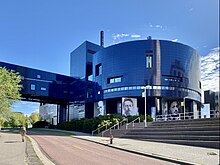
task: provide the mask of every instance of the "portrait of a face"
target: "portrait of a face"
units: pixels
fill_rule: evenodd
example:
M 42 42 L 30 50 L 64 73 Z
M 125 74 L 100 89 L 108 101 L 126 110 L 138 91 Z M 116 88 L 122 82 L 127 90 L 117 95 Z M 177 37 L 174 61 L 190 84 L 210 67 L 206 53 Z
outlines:
M 133 109 L 133 101 L 130 99 L 125 99 L 123 103 L 123 109 L 126 116 L 130 116 Z
M 134 98 L 123 98 L 122 101 L 122 114 L 126 116 L 129 116 L 138 115 L 137 100 Z
M 100 115 L 104 115 L 105 113 L 105 101 L 99 101 L 95 103 L 94 106 L 94 117 L 96 117 Z
M 177 101 L 173 101 L 170 105 L 170 110 L 171 114 L 178 114 L 179 112 L 179 105 Z
M 98 104 L 97 108 L 99 112 L 100 115 L 103 115 L 104 113 L 104 106 L 103 101 L 99 101 Z

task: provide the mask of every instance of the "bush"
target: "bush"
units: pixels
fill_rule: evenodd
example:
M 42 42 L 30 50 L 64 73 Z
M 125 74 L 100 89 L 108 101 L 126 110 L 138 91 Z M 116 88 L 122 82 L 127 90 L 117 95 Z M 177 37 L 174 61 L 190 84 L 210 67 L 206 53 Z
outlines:
M 37 121 L 37 122 L 33 124 L 33 128 L 44 128 L 49 126 L 49 123 L 46 121 Z
M 89 119 L 85 118 L 78 120 L 75 119 L 70 121 L 71 122 L 64 122 L 57 125 L 57 128 L 60 129 L 66 130 L 83 132 L 90 133 L 94 130 L 98 128 L 107 124 L 108 125 L 107 127 L 109 128 L 114 125 L 118 123 L 124 119 L 125 119 L 125 117 L 117 115 L 118 114 L 107 114 L 105 115 L 101 115 L 97 117 Z M 129 117 L 128 118 L 128 122 L 130 122 L 140 116 L 131 116 Z M 147 120 L 148 122 L 153 121 L 151 117 L 149 116 L 147 116 Z M 144 121 L 144 115 L 140 115 L 141 121 Z M 103 130 L 105 129 L 104 127 Z

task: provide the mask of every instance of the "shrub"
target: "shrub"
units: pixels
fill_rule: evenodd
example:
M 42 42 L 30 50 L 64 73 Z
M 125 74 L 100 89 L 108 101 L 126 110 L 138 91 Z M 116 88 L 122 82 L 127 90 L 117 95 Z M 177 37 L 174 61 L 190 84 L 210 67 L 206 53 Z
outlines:
M 44 128 L 49 126 L 49 123 L 46 121 L 38 121 L 33 124 L 33 128 Z
M 117 115 L 118 114 L 107 114 L 105 115 L 101 115 L 97 117 L 89 119 L 85 118 L 78 120 L 74 119 L 69 122 L 65 122 L 58 124 L 57 128 L 60 129 L 66 130 L 83 132 L 90 133 L 94 130 L 98 128 L 107 124 L 109 128 L 115 124 L 116 124 L 125 119 L 125 117 Z M 130 122 L 140 116 L 131 116 L 129 117 L 128 118 L 128 122 Z M 147 122 L 152 121 L 152 118 L 149 116 L 147 116 Z M 144 115 L 140 115 L 141 121 L 144 121 Z M 104 127 L 103 129 L 105 129 Z

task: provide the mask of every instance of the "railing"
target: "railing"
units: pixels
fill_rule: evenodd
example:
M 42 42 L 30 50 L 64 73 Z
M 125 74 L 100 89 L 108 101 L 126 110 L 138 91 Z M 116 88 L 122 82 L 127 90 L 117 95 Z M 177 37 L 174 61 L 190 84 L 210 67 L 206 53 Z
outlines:
M 203 115 L 202 117 L 200 112 L 199 112 L 196 114 L 195 114 L 192 112 L 186 112 L 185 114 L 183 113 L 173 114 L 161 115 L 157 115 L 156 117 L 156 121 L 161 121 L 176 120 L 182 120 L 193 119 L 208 118 L 218 118 L 219 116 L 219 112 L 218 112 L 215 110 L 210 110 L 210 115 L 206 116 L 208 115 Z
M 108 129 L 104 130 L 103 132 L 102 130 L 102 136 L 103 138 L 104 133 L 108 131 L 110 131 L 110 135 L 111 134 L 111 130 L 114 129 L 118 128 L 116 129 L 118 129 L 124 124 L 122 123 L 126 121 L 127 124 L 128 120 L 126 117 L 125 119 L 124 119 L 120 122 L 114 125 Z
M 129 123 L 126 124 L 126 129 L 128 129 L 128 127 L 131 123 L 133 128 L 134 126 L 135 121 L 139 120 L 138 121 L 139 124 L 140 122 L 140 117 L 139 117 L 135 119 Z
M 105 131 L 108 127 L 108 124 L 106 124 L 92 131 L 92 135 L 93 137 L 94 133 L 98 132 L 96 133 L 99 134 L 101 129 L 105 127 Z

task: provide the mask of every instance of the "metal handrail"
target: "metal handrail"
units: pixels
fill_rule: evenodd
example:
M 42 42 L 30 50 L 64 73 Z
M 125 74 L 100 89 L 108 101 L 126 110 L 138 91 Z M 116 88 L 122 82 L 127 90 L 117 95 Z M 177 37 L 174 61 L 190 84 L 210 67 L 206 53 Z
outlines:
M 100 129 L 104 127 L 105 127 L 106 130 L 108 125 L 109 124 L 104 124 L 106 125 L 101 126 L 96 129 L 92 131 L 92 137 L 97 130 L 99 135 L 100 132 Z
M 140 118 L 141 117 L 138 117 L 132 121 L 131 122 L 126 124 L 126 129 L 128 129 L 128 125 L 132 124 L 133 128 L 134 126 L 134 122 L 138 120 L 139 120 L 138 122 L 140 123 Z
M 181 120 L 194 119 L 194 112 L 186 112 L 185 114 L 183 113 L 179 113 L 175 115 L 170 114 L 164 115 L 157 115 L 156 117 L 156 121 L 160 121 L 160 120 L 164 121 L 171 120 Z M 215 118 L 219 117 L 219 115 L 215 113 L 217 112 L 214 110 L 210 110 L 210 118 Z M 202 118 L 201 114 L 199 114 L 199 111 L 197 115 L 196 114 L 197 118 Z
M 128 119 L 126 118 L 124 119 L 111 127 L 110 128 L 103 131 L 102 132 L 102 138 L 104 134 L 104 133 L 108 131 L 109 129 L 111 135 L 111 129 L 114 128 L 114 130 L 117 125 L 119 130 L 119 128 L 121 123 L 125 122 L 124 121 L 128 122 Z M 122 125 L 121 124 L 121 126 L 122 126 Z
M 194 114 L 192 113 L 194 112 L 186 112 L 185 114 L 183 113 L 173 114 L 161 115 L 157 115 L 156 117 L 156 121 L 161 120 L 167 121 L 168 120 L 179 120 L 192 119 Z

